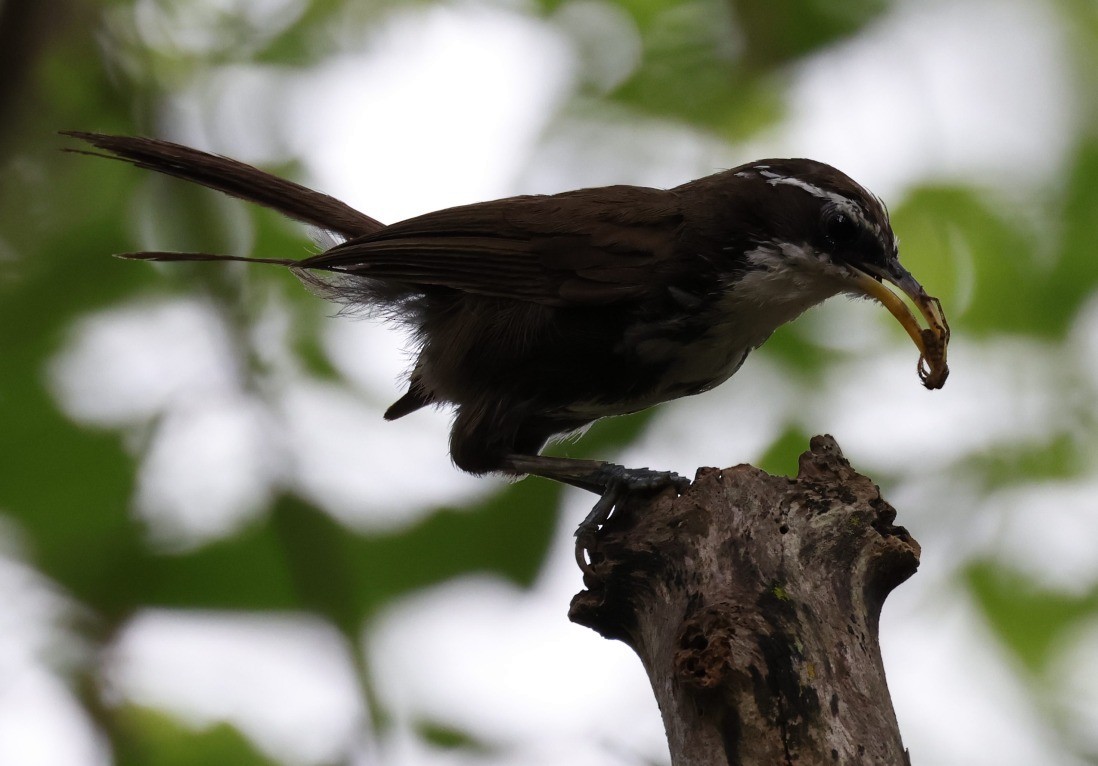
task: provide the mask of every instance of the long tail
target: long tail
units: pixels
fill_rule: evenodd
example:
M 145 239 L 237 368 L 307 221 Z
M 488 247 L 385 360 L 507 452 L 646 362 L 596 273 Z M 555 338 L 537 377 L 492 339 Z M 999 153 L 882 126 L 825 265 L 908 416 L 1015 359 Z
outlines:
M 75 149 L 67 151 L 124 160 L 142 168 L 149 169 L 199 184 L 238 198 L 270 208 L 288 217 L 351 238 L 373 233 L 385 228 L 384 224 L 329 196 L 263 171 L 241 162 L 162 140 L 75 131 L 61 131 L 66 135 L 86 142 L 108 154 Z M 222 260 L 226 258 L 204 254 L 140 253 L 127 256 L 150 260 Z
M 115 257 L 128 260 L 156 261 L 167 262 L 192 261 L 238 261 L 250 263 L 266 263 L 295 268 L 300 266 L 300 262 L 292 259 L 261 258 L 242 256 L 226 255 L 198 252 L 143 251 L 137 252 L 115 254 Z

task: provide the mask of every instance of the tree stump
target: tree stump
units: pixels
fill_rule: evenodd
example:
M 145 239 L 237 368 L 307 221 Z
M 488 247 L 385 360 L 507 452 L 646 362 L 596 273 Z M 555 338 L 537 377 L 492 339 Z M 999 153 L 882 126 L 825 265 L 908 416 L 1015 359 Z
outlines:
M 723 470 L 700 468 L 693 484 L 679 497 L 670 490 L 652 498 L 632 497 L 620 505 L 598 534 L 582 590 L 572 601 L 569 618 L 610 638 L 625 641 L 637 652 L 650 678 L 663 717 L 674 766 L 813 764 L 909 764 L 888 692 L 878 640 L 879 615 L 885 596 L 917 570 L 920 548 L 903 527 L 893 525 L 896 514 L 872 481 L 854 471 L 831 436 L 816 436 L 801 458 L 797 478 L 775 477 L 746 464 Z

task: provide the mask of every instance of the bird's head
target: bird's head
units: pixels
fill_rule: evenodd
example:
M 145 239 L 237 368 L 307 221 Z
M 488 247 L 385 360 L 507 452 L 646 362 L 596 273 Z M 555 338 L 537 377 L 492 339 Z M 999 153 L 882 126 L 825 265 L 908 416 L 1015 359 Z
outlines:
M 710 178 L 722 180 L 724 210 L 735 209 L 735 225 L 725 232 L 725 251 L 734 252 L 741 265 L 734 276 L 743 289 L 750 284 L 754 300 L 760 304 L 783 301 L 811 305 L 839 292 L 880 301 L 897 319 L 920 350 L 918 372 L 926 388 L 941 388 L 948 374 L 946 356 L 950 330 L 939 302 L 899 262 L 897 241 L 885 206 L 876 196 L 832 166 L 806 159 L 770 159 L 750 163 Z M 900 296 L 887 282 L 908 297 L 927 323 L 924 328 Z

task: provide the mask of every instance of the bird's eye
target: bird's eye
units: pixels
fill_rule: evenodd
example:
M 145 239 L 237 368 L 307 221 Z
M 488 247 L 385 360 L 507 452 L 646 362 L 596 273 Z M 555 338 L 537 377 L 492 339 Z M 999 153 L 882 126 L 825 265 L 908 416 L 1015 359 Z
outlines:
M 858 224 L 848 214 L 835 210 L 826 212 L 823 219 L 823 230 L 828 241 L 835 245 L 848 244 L 858 239 L 860 232 Z

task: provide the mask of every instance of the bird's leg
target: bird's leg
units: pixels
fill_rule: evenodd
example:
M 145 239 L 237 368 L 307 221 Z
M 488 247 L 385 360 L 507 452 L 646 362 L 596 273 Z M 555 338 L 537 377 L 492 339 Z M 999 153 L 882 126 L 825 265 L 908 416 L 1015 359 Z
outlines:
M 517 474 L 528 474 L 560 482 L 601 495 L 605 494 L 612 484 L 622 484 L 626 490 L 639 492 L 659 490 L 671 485 L 680 491 L 690 484 L 689 480 L 673 472 L 641 468 L 629 468 L 607 461 L 512 454 L 505 458 L 500 469 Z
M 509 455 L 505 461 L 505 469 L 517 473 L 535 475 L 571 485 L 600 495 L 599 500 L 576 530 L 576 559 L 581 569 L 588 573 L 590 566 L 585 555 L 595 542 L 599 529 L 610 517 L 616 505 L 626 496 L 632 493 L 653 493 L 672 486 L 679 493 L 691 484 L 689 480 L 673 472 L 652 470 L 647 468 L 629 468 L 606 461 L 559 458 L 536 455 Z

